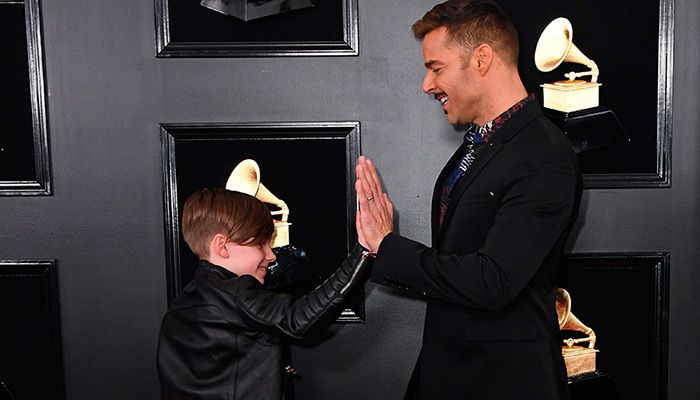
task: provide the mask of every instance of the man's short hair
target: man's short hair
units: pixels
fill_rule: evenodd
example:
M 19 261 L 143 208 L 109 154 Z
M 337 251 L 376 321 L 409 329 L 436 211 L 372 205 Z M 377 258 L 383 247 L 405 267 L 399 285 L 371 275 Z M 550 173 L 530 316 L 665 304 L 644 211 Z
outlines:
M 517 32 L 511 21 L 500 6 L 490 0 L 449 0 L 434 7 L 412 26 L 413 33 L 417 40 L 422 40 L 427 33 L 444 26 L 447 31 L 448 39 L 464 48 L 466 57 L 470 55 L 472 50 L 479 45 L 485 43 L 492 47 L 504 62 L 517 66 L 519 48 Z
M 274 225 L 272 217 L 267 206 L 255 197 L 242 193 L 227 190 L 223 188 L 203 188 L 190 195 L 183 208 L 182 223 L 182 231 L 185 241 L 193 252 L 201 259 L 209 258 L 209 246 L 212 238 L 219 233 L 224 235 L 231 241 L 238 244 L 262 244 L 271 239 L 274 232 Z

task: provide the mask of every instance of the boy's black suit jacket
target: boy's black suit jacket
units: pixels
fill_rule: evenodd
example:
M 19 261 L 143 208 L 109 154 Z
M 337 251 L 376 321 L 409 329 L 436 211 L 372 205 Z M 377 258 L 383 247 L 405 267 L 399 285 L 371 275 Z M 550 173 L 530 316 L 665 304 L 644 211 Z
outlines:
M 372 279 L 412 291 L 426 297 L 427 305 L 422 348 L 406 394 L 407 399 L 564 399 L 569 397 L 561 349 L 555 304 L 558 261 L 571 225 L 577 213 L 581 192 L 581 180 L 576 157 L 568 140 L 542 113 L 538 104 L 532 100 L 497 131 L 454 190 L 442 226 L 438 221 L 441 183 L 464 155 L 464 144 L 457 150 L 438 177 L 432 201 L 432 248 L 392 233 L 382 241 L 374 266 Z

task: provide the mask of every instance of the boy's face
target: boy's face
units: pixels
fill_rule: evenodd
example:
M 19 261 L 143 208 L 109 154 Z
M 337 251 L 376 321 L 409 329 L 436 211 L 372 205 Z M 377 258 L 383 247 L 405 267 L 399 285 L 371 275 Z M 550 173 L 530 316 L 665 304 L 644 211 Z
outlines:
M 270 243 L 272 242 L 268 241 L 261 245 L 254 244 L 242 245 L 230 242 L 227 245 L 230 256 L 228 268 L 237 275 L 251 275 L 257 279 L 262 284 L 269 265 L 277 259 L 272 251 Z

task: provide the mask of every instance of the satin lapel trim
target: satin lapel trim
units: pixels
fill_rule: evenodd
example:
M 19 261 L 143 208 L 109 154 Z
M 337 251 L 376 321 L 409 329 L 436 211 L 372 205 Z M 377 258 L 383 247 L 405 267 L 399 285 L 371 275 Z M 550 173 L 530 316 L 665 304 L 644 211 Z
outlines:
M 456 165 L 463 156 L 466 150 L 466 145 L 464 142 L 454 153 L 447 163 L 446 163 L 438 177 L 435 184 L 433 194 L 431 210 L 431 237 L 433 245 L 435 247 L 439 226 L 440 202 L 440 198 L 442 187 L 442 183 L 447 175 Z
M 494 142 L 488 144 L 478 155 L 474 163 L 460 180 L 451 197 L 445 216 L 435 243 L 441 241 L 446 227 L 449 223 L 451 218 L 460 199 L 464 192 L 473 181 L 494 156 L 499 152 L 502 147 L 501 142 Z

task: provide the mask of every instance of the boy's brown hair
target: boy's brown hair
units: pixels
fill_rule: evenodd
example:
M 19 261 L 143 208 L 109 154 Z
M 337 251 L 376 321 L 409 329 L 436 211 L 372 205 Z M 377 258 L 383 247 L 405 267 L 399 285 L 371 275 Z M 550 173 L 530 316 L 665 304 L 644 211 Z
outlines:
M 511 21 L 499 5 L 490 0 L 451 0 L 435 6 L 411 27 L 416 39 L 422 40 L 427 33 L 444 26 L 449 40 L 463 47 L 467 59 L 475 47 L 483 43 L 488 44 L 506 62 L 517 67 L 519 49 L 518 36 L 517 32 Z
M 259 200 L 252 196 L 243 193 L 231 191 L 221 188 L 203 188 L 190 195 L 183 208 L 182 223 L 182 231 L 185 241 L 193 252 L 201 259 L 207 259 L 209 255 L 209 247 L 211 239 L 218 233 L 225 235 L 230 241 L 239 244 L 262 244 L 270 240 L 274 232 L 274 224 L 269 209 Z

